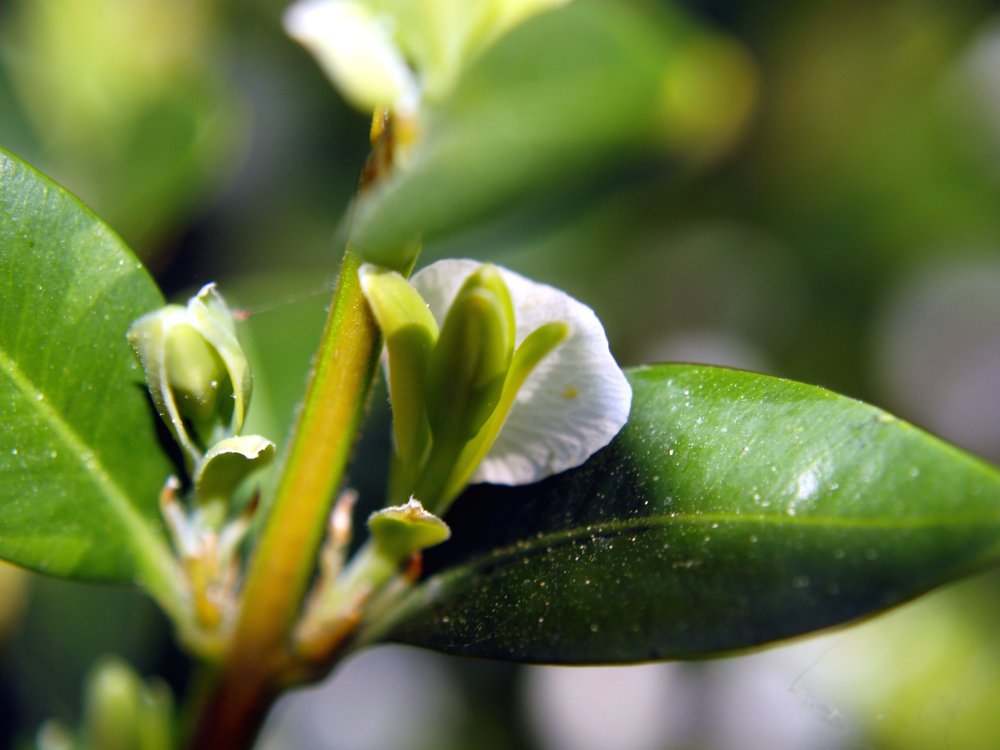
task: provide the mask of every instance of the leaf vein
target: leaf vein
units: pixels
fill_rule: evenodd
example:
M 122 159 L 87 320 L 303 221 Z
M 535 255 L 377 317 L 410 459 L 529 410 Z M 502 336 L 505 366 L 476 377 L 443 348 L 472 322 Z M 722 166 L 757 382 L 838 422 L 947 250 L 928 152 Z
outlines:
M 22 394 L 26 403 L 38 413 L 43 422 L 51 427 L 71 455 L 88 469 L 87 475 L 116 518 L 125 526 L 135 543 L 152 549 L 163 543 L 152 531 L 142 517 L 132 506 L 125 491 L 121 488 L 100 460 L 96 452 L 90 449 L 79 434 L 46 399 L 44 394 L 20 368 L 6 349 L 0 346 L 0 367 Z M 86 461 L 85 456 L 93 456 L 93 461 Z
M 651 516 L 629 519 L 618 519 L 608 522 L 588 524 L 521 540 L 476 555 L 464 563 L 437 574 L 428 579 L 443 583 L 469 574 L 478 568 L 496 565 L 510 559 L 541 551 L 586 537 L 619 537 L 658 527 L 686 524 L 704 525 L 711 529 L 712 524 L 735 524 L 800 527 L 828 527 L 844 529 L 891 529 L 904 530 L 978 524 L 984 522 L 980 515 L 965 517 L 953 514 L 937 516 L 874 518 L 870 517 L 836 518 L 824 516 L 789 516 L 773 514 L 700 513 L 696 514 L 674 513 L 667 516 Z

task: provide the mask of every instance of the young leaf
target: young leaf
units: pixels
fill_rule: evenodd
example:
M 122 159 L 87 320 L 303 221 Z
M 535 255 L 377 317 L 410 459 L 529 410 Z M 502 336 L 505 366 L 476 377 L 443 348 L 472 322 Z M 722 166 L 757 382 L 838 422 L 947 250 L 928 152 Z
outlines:
M 167 551 L 159 531 L 157 497 L 165 479 L 174 469 L 157 440 L 157 418 L 149 402 L 138 365 L 125 336 L 134 318 L 164 303 L 154 283 L 121 240 L 74 198 L 8 153 L 0 149 L 0 474 L 0 557 L 46 573 L 68 577 L 123 580 L 138 576 L 154 588 L 167 567 L 156 562 Z
M 381 623 L 388 638 L 454 653 L 527 661 L 611 663 L 663 658 L 691 658 L 761 644 L 873 614 L 1000 558 L 1000 473 L 996 468 L 873 407 L 818 388 L 746 372 L 690 365 L 664 365 L 631 371 L 634 410 L 620 436 L 581 467 L 524 488 L 474 487 L 458 499 L 448 518 L 452 540 L 425 555 L 431 576 L 408 596 L 392 624 Z

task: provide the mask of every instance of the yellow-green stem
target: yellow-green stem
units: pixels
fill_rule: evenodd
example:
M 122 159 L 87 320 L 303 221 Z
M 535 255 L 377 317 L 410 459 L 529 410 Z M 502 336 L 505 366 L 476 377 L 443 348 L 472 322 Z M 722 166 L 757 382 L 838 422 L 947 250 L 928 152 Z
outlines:
M 317 555 L 335 494 L 341 482 L 363 413 L 376 365 L 380 344 L 379 332 L 363 297 L 357 276 L 358 259 L 348 250 L 342 265 L 340 277 L 302 408 L 283 464 L 281 476 L 260 540 L 249 563 L 241 607 L 232 638 L 208 694 L 199 707 L 190 748 L 197 750 L 250 747 L 268 707 L 282 687 L 283 673 L 292 667 L 290 634 L 315 567 Z

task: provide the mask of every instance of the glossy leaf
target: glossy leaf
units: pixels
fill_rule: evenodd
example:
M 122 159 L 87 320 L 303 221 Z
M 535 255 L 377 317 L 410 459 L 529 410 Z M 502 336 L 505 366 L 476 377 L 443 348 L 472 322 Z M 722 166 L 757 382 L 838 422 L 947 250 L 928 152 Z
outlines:
M 165 574 L 156 561 L 165 549 L 159 530 L 157 497 L 167 475 L 176 470 L 163 451 L 157 435 L 157 417 L 148 399 L 140 369 L 125 337 L 131 321 L 163 302 L 155 284 L 119 238 L 69 194 L 0 149 L 0 474 L 0 557 L 46 573 L 77 578 L 128 579 L 137 575 L 155 588 L 154 578 Z
M 459 498 L 448 518 L 453 540 L 426 554 L 430 577 L 409 595 L 389 632 L 389 638 L 454 653 L 529 661 L 566 662 L 623 662 L 663 658 L 691 658 L 764 643 L 870 615 L 1000 558 L 1000 473 L 996 468 L 871 406 L 810 386 L 741 371 L 690 365 L 663 365 L 631 371 L 634 405 L 629 423 L 613 443 L 576 469 L 525 488 L 475 487 Z
M 672 18 L 678 29 L 625 3 L 581 0 L 558 10 L 542 13 L 500 40 L 474 64 L 451 97 L 436 110 L 429 110 L 420 126 L 426 138 L 416 146 L 409 162 L 360 201 L 352 217 L 353 244 L 367 260 L 400 269 L 413 259 L 402 252 L 416 235 L 434 236 L 573 174 L 592 169 L 650 142 L 663 115 L 659 107 L 671 38 L 685 23 Z

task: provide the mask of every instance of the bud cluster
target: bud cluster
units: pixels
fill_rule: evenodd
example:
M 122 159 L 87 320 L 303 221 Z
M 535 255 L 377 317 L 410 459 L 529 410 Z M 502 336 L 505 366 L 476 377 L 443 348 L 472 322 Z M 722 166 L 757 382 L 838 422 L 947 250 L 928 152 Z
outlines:
M 236 489 L 251 472 L 270 463 L 276 449 L 271 441 L 257 435 L 240 435 L 251 395 L 252 378 L 248 361 L 238 340 L 233 315 L 213 284 L 208 284 L 184 306 L 171 304 L 137 319 L 129 331 L 129 339 L 142 366 L 153 403 L 183 453 L 189 489 L 184 500 L 180 497 L 181 482 L 171 476 L 161 494 L 161 509 L 187 580 L 193 618 L 200 628 L 217 631 L 231 613 L 238 568 L 237 549 L 249 527 L 249 512 L 233 515 L 232 500 Z

